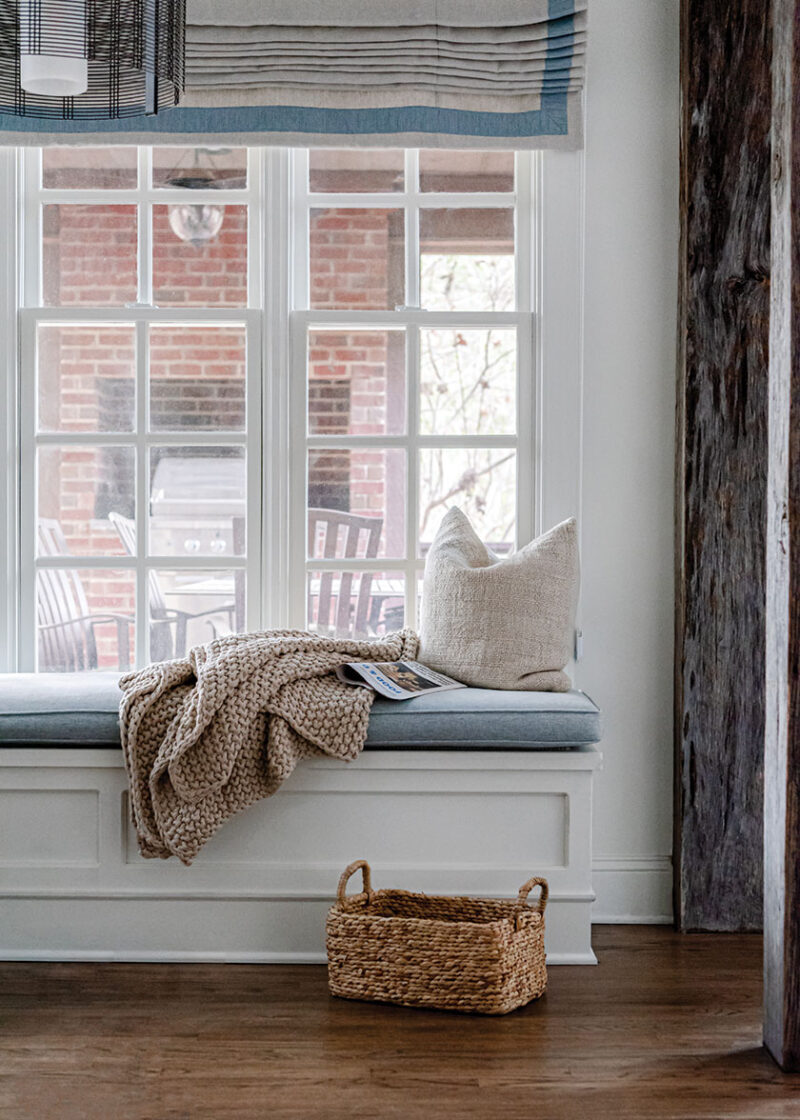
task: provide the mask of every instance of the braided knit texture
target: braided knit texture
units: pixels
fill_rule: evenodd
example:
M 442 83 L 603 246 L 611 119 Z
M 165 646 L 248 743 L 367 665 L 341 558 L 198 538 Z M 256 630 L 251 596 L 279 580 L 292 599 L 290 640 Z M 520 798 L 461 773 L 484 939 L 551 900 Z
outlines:
M 122 745 L 129 783 L 131 811 L 142 855 L 147 858 L 177 857 L 188 866 L 204 844 L 228 818 L 275 792 L 304 756 L 325 754 L 351 762 L 364 748 L 374 691 L 339 682 L 334 669 L 350 660 L 387 661 L 414 659 L 418 648 L 417 634 L 407 629 L 375 642 L 329 638 L 294 629 L 227 636 L 191 650 L 185 658 L 153 664 L 121 678 L 120 724 Z

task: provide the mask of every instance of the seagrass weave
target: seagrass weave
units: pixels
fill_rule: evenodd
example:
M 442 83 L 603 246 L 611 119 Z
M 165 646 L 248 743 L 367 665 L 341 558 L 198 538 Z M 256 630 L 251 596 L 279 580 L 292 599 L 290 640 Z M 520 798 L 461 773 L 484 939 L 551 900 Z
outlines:
M 548 895 L 547 881 L 534 877 L 522 886 L 515 901 L 452 896 L 431 896 L 399 890 L 372 891 L 369 865 L 362 859 L 351 864 L 340 877 L 336 904 L 329 910 L 326 927 L 329 984 L 332 994 L 346 998 L 485 1014 L 505 1014 L 539 997 L 545 990 L 544 912 Z M 360 868 L 363 876 L 363 891 L 346 897 L 347 880 Z M 541 893 L 535 905 L 527 904 L 528 893 L 538 884 Z

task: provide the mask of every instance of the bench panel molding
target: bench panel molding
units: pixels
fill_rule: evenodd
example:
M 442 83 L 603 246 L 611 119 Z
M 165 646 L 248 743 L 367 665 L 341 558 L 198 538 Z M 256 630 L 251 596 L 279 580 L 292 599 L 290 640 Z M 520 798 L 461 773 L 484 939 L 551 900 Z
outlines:
M 118 750 L 9 748 L 0 752 L 0 805 L 20 791 L 36 791 L 52 807 L 81 791 L 89 791 L 97 803 L 85 826 L 96 835 L 97 859 L 93 864 L 26 859 L 26 830 L 5 837 L 0 852 L 0 895 L 4 916 L 0 937 L 0 957 L 5 959 L 307 961 L 324 960 L 324 917 L 343 866 L 355 857 L 370 858 L 375 886 L 400 887 L 432 893 L 460 893 L 515 897 L 520 884 L 533 874 L 545 874 L 552 890 L 546 918 L 549 963 L 595 963 L 591 942 L 592 875 L 591 814 L 593 772 L 602 759 L 597 750 L 521 752 L 370 751 L 348 765 L 331 759 L 305 759 L 275 798 L 259 803 L 224 826 L 189 869 L 177 861 L 141 860 L 128 817 L 126 779 Z M 47 818 L 30 822 L 33 831 L 49 828 Z M 64 813 L 51 813 L 57 825 Z M 58 851 L 49 839 L 45 851 Z

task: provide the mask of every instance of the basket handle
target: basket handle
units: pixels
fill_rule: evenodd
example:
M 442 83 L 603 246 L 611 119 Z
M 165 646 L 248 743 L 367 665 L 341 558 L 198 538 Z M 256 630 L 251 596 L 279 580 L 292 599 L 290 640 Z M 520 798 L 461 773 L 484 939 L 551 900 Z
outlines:
M 371 884 L 371 873 L 369 865 L 366 860 L 357 860 L 350 864 L 342 874 L 339 880 L 337 894 L 337 900 L 340 905 L 345 903 L 346 895 L 346 887 L 349 880 L 360 868 L 362 872 L 363 887 L 361 892 L 367 895 L 367 904 L 371 903 L 373 895 Z
M 547 880 L 541 877 L 534 877 L 529 880 L 520 888 L 518 896 L 518 904 L 520 908 L 527 907 L 527 901 L 530 891 L 538 885 L 540 888 L 540 894 L 533 909 L 537 912 L 543 915 L 546 907 L 549 893 L 549 889 Z M 520 929 L 519 914 L 515 923 L 517 929 Z

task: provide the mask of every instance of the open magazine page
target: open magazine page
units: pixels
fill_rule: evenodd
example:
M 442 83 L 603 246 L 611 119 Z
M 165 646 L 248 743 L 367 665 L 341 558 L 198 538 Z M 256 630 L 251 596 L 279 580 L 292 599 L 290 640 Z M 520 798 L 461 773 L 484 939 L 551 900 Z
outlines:
M 392 699 L 403 700 L 428 692 L 466 687 L 466 686 L 415 661 L 401 661 L 384 663 L 362 662 L 345 664 L 337 669 L 337 675 L 343 682 L 371 688 L 382 696 Z

